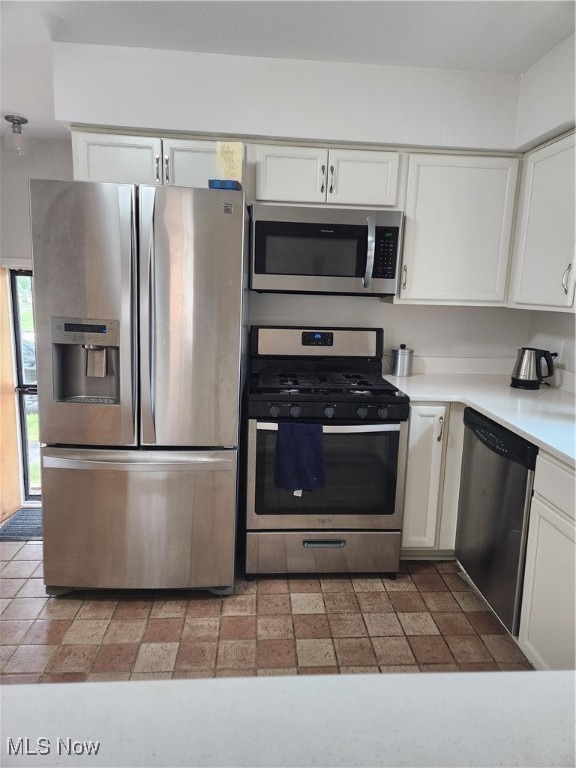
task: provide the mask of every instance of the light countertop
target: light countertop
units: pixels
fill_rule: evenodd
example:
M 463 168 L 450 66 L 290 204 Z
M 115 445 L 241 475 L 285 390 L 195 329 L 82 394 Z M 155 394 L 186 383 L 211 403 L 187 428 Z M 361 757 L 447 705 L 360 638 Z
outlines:
M 0 692 L 2 707 L 2 738 L 0 761 L 3 766 L 93 766 L 227 766 L 238 768 L 249 766 L 332 766 L 428 766 L 574 766 L 574 672 L 485 672 L 481 673 L 382 674 L 281 677 L 3 686 Z M 24 738 L 28 754 L 8 754 L 9 744 L 15 745 Z M 97 753 L 88 754 L 88 742 L 100 742 Z M 40 747 L 44 753 L 29 754 Z
M 413 402 L 460 402 L 475 409 L 560 459 L 574 466 L 576 462 L 576 396 L 568 391 L 543 385 L 539 390 L 523 390 L 510 387 L 510 376 L 495 375 L 449 374 L 416 374 L 410 377 L 384 376 L 410 397 Z

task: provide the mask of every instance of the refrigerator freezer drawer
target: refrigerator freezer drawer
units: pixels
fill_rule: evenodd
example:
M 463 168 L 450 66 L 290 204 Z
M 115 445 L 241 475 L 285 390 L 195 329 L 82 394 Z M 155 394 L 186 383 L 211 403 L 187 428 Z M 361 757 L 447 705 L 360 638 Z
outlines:
M 44 549 L 44 580 L 47 587 L 136 589 L 229 587 L 233 584 L 236 516 L 236 481 L 237 453 L 233 450 L 184 452 L 75 450 L 44 448 L 42 454 Z

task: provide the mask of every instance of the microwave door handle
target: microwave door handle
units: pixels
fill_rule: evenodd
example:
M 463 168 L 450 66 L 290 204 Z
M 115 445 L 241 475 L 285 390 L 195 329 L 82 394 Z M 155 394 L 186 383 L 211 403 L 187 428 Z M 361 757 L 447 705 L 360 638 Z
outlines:
M 376 219 L 374 216 L 368 216 L 367 219 L 368 234 L 367 245 L 367 257 L 365 274 L 363 280 L 363 288 L 370 288 L 372 283 L 375 253 L 375 241 Z

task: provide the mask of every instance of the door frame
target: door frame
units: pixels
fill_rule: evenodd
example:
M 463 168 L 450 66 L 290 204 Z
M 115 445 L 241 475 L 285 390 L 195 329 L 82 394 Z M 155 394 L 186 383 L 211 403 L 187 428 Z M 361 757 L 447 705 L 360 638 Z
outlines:
M 32 289 L 33 274 L 31 269 L 10 269 L 10 284 L 12 319 L 12 329 L 14 346 L 15 370 L 15 391 L 17 398 L 17 405 L 20 443 L 20 465 L 24 502 L 36 502 L 41 500 L 41 494 L 31 492 L 29 465 L 28 433 L 26 419 L 26 395 L 38 395 L 37 384 L 25 384 L 22 362 L 21 331 L 21 321 L 17 290 L 17 277 L 30 277 Z

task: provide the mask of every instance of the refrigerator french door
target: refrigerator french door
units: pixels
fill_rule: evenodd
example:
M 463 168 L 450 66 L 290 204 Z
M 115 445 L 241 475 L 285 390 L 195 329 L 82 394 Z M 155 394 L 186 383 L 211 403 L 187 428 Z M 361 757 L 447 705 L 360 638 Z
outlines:
M 231 191 L 35 180 L 30 182 L 37 333 L 40 434 L 42 454 L 44 540 L 44 580 L 49 594 L 73 588 L 209 588 L 227 591 L 233 585 L 244 275 L 245 202 L 242 193 Z

